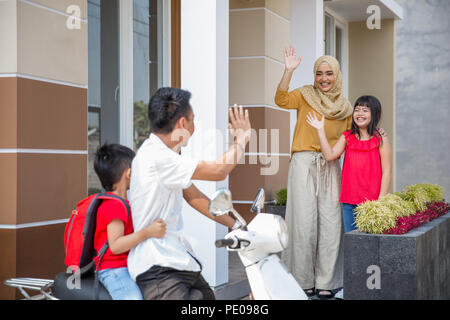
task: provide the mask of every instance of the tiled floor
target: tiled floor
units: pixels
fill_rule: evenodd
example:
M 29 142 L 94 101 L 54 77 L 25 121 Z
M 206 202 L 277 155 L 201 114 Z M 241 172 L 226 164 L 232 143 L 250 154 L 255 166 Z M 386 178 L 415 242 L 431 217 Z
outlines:
M 248 300 L 249 298 L 250 289 L 246 274 L 245 269 L 237 253 L 235 252 L 229 252 L 229 282 L 221 286 L 215 288 L 216 299 L 221 300 Z M 342 291 L 331 300 L 342 299 Z M 317 300 L 320 299 L 316 296 L 310 298 L 310 300 Z

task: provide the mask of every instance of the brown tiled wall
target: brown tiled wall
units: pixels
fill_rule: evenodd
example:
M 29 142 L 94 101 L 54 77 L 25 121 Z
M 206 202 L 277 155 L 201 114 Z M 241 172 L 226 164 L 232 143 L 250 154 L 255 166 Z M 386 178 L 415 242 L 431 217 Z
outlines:
M 50 83 L 40 81 L 18 78 L 18 148 L 45 149 L 82 150 L 87 150 L 87 89 Z
M 18 100 L 17 91 L 18 82 L 17 78 L 0 78 L 0 148 L 17 148 L 17 98 Z
M 290 150 L 290 113 L 277 108 L 273 101 L 276 88 L 283 71 L 283 47 L 289 45 L 290 39 L 290 0 L 264 0 L 250 1 L 230 0 L 230 104 L 247 105 L 250 112 L 252 127 L 256 132 L 258 142 L 256 150 L 248 146 L 247 151 L 252 153 L 245 157 L 245 163 L 240 165 L 230 174 L 229 185 L 235 201 L 251 201 L 260 187 L 264 188 L 266 193 L 266 200 L 274 200 L 276 191 L 286 187 Z M 261 152 L 268 153 L 273 157 L 278 156 L 274 161 L 278 163 L 278 167 L 272 175 L 264 175 L 261 169 L 272 166 L 264 166 L 261 160 Z M 236 203 L 235 208 L 249 221 L 255 216 L 249 212 L 250 205 Z M 264 129 L 268 130 L 267 149 L 261 149 L 259 132 Z M 277 148 L 272 149 L 272 141 L 276 136 L 272 134 L 271 129 L 278 130 Z M 256 151 L 257 156 L 251 155 Z
M 77 202 L 83 198 L 86 194 L 87 176 L 87 155 L 35 154 L 20 154 L 18 157 L 18 189 L 17 224 L 62 219 L 68 219 Z
M 86 195 L 87 159 L 87 22 L 82 21 L 79 29 L 70 30 L 66 25 L 67 18 L 66 9 L 69 5 L 78 5 L 81 10 L 81 18 L 86 19 L 87 0 L 32 0 L 25 2 L 5 0 L 0 2 L 0 49 L 8 48 L 8 53 L 0 64 L 0 164 L 3 174 L 0 180 L 0 255 L 2 259 L 0 266 L 0 299 L 10 299 L 23 298 L 16 291 L 3 285 L 5 279 L 15 277 L 53 278 L 56 273 L 64 270 L 63 236 L 65 224 L 59 219 L 67 219 L 78 201 Z
M 58 224 L 33 228 L 13 229 L 0 229 L 0 254 L 2 257 L 2 266 L 0 269 L 0 299 L 21 299 L 24 297 L 16 290 L 3 285 L 3 280 L 13 277 L 27 277 L 52 279 L 56 274 L 65 270 L 64 259 L 63 239 L 64 233 L 64 225 Z

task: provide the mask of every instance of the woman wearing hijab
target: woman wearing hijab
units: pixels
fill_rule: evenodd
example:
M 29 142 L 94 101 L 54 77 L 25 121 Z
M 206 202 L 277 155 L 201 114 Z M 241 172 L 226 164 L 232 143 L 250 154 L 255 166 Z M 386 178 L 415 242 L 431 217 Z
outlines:
M 305 291 L 310 297 L 316 294 L 323 300 L 334 296 L 334 290 L 343 286 L 343 260 L 341 246 L 342 234 L 342 222 L 341 207 L 339 202 L 341 171 L 339 160 L 327 162 L 321 152 L 319 140 L 314 128 L 307 124 L 307 113 L 312 112 L 320 119 L 325 116 L 325 132 L 331 147 L 335 144 L 343 132 L 351 129 L 353 107 L 350 102 L 343 96 L 342 79 L 339 62 L 331 56 L 321 56 L 314 65 L 315 85 L 307 85 L 289 92 L 289 86 L 293 73 L 301 63 L 301 57 L 297 58 L 294 47 L 285 48 L 285 70 L 276 93 L 275 102 L 280 108 L 297 109 L 297 118 L 292 147 L 292 154 L 288 176 L 286 218 L 289 230 L 289 245 L 282 255 L 282 260 Z

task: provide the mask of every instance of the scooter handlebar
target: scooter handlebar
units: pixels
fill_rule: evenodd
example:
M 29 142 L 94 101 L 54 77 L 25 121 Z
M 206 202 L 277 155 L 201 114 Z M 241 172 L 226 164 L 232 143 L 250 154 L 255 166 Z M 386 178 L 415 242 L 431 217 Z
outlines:
M 236 240 L 231 238 L 227 239 L 224 239 L 216 240 L 215 245 L 217 248 L 231 246 L 229 247 L 234 247 L 236 244 Z

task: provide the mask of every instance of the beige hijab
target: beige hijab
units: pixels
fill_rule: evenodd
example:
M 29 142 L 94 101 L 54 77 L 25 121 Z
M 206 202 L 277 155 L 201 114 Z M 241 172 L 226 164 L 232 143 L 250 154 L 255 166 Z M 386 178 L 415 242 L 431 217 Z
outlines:
M 322 63 L 327 63 L 332 69 L 335 76 L 335 81 L 332 88 L 327 92 L 322 92 L 318 83 L 315 82 L 314 86 L 308 85 L 302 87 L 298 89 L 302 94 L 307 103 L 316 111 L 328 119 L 335 120 L 341 120 L 346 118 L 352 114 L 353 110 L 351 103 L 343 96 L 342 83 L 342 77 L 339 63 L 333 56 L 322 56 L 315 62 L 314 69 L 314 76 Z

